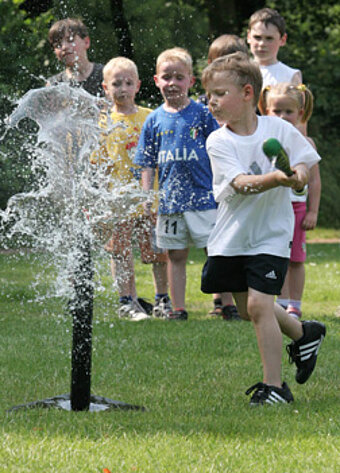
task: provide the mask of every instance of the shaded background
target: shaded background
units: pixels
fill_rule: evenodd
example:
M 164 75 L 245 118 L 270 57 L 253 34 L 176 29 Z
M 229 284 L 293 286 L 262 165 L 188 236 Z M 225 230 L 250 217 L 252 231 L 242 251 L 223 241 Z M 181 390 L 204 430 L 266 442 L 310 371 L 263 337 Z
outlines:
M 172 1 L 152 0 L 85 0 L 79 1 L 35 0 L 0 0 L 0 38 L 1 58 L 0 81 L 0 137 L 5 132 L 5 126 L 3 120 L 14 107 L 14 101 L 30 89 L 44 86 L 46 79 L 60 69 L 47 40 L 48 29 L 54 21 L 68 16 L 81 17 L 89 29 L 91 39 L 90 60 L 105 63 L 114 56 L 124 55 L 133 59 L 138 66 L 142 85 L 138 98 L 140 103 L 154 107 L 162 101 L 153 83 L 155 59 L 161 51 L 169 47 L 180 46 L 187 48 L 193 56 L 195 71 L 197 78 L 205 65 L 209 44 L 217 36 L 227 33 L 237 34 L 245 38 L 248 18 L 256 10 L 265 6 L 277 8 L 287 22 L 288 41 L 286 46 L 280 50 L 279 59 L 291 66 L 302 70 L 305 84 L 312 90 L 315 100 L 314 112 L 309 125 L 309 134 L 315 141 L 323 160 L 320 166 L 323 185 L 319 221 L 320 226 L 340 228 L 339 184 L 340 180 L 340 141 L 338 135 L 340 100 L 340 6 L 336 0 L 279 0 L 275 1 L 223 0 L 176 0 Z M 20 137 L 10 131 L 0 143 L 0 207 L 4 208 L 10 195 L 29 188 L 33 185 L 30 174 L 29 149 L 31 125 L 27 124 L 26 134 Z M 202 90 L 198 79 L 192 94 L 199 94 Z M 22 143 L 26 140 L 26 151 L 22 151 Z

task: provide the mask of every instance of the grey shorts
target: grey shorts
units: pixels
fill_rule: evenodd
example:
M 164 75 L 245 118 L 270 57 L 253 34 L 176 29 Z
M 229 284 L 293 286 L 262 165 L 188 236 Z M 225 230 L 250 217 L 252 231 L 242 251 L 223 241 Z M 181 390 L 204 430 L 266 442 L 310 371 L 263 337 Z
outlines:
M 160 215 L 157 218 L 156 232 L 157 238 L 157 243 L 158 247 L 166 249 L 184 249 L 193 245 L 199 248 L 205 248 L 211 231 L 215 224 L 216 218 L 216 209 L 208 209 L 210 210 L 198 211 L 189 211 L 182 214 Z

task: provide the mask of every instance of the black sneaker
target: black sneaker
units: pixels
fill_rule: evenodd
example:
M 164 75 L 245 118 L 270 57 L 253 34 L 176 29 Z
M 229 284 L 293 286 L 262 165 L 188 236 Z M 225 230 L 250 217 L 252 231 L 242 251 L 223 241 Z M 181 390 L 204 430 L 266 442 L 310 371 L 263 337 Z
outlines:
M 167 320 L 178 320 L 183 321 L 188 319 L 188 315 L 187 311 L 183 309 L 184 310 L 176 310 L 169 312 L 169 314 L 167 316 Z
M 146 299 L 142 298 L 137 298 L 138 302 L 140 305 L 148 315 L 151 315 L 153 311 L 153 307 L 154 307 L 152 303 L 148 302 Z
M 236 306 L 231 304 L 232 305 L 226 305 L 221 308 L 221 314 L 223 319 L 227 321 L 231 321 L 235 320 L 239 321 L 242 320 L 237 310 Z
M 260 382 L 250 387 L 244 394 L 248 395 L 255 391 L 250 400 L 250 405 L 253 406 L 268 404 L 270 405 L 284 403 L 282 404 L 293 402 L 294 400 L 293 396 L 288 386 L 284 381 L 281 388 Z
M 303 335 L 299 340 L 291 342 L 286 348 L 289 358 L 290 363 L 295 363 L 297 367 L 295 378 L 299 384 L 303 384 L 308 380 L 314 369 L 316 364 L 318 352 L 326 333 L 326 328 L 324 324 L 316 321 L 302 321 Z

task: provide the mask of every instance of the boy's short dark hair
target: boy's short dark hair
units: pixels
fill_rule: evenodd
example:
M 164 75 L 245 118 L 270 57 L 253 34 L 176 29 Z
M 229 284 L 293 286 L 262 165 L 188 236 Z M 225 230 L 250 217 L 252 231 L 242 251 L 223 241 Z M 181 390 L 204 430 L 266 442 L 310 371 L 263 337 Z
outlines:
M 62 39 L 68 34 L 72 34 L 73 36 L 77 35 L 81 38 L 85 38 L 89 36 L 88 30 L 84 23 L 80 19 L 74 18 L 67 18 L 58 21 L 52 25 L 49 31 L 48 35 L 48 39 L 52 47 L 61 42 Z
M 237 52 L 216 59 L 204 69 L 202 76 L 202 83 L 205 89 L 208 83 L 212 78 L 214 74 L 221 72 L 225 72 L 229 74 L 233 81 L 237 84 L 242 87 L 249 83 L 253 87 L 254 95 L 254 106 L 257 105 L 262 87 L 262 75 L 259 66 L 253 61 L 251 61 L 247 55 L 241 52 Z
M 252 14 L 249 20 L 248 25 L 249 31 L 255 23 L 261 22 L 268 26 L 268 24 L 272 24 L 277 27 L 281 37 L 286 33 L 286 26 L 284 18 L 280 15 L 278 11 L 270 8 L 264 8 L 259 10 Z
M 232 34 L 224 34 L 215 39 L 211 44 L 209 48 L 208 57 L 208 61 L 210 62 L 219 57 L 237 52 L 238 51 L 245 52 L 243 53 L 248 54 L 248 48 L 246 43 L 243 39 L 236 35 Z

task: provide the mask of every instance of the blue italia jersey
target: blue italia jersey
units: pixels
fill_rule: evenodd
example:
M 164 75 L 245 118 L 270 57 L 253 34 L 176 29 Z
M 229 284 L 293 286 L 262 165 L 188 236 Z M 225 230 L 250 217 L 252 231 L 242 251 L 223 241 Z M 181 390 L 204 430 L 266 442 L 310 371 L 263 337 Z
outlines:
M 134 160 L 135 164 L 145 167 L 158 168 L 159 192 L 159 214 L 167 214 L 182 213 L 186 211 L 216 209 L 216 205 L 212 192 L 212 173 L 209 159 L 205 146 L 206 140 L 210 133 L 219 127 L 217 123 L 207 108 L 201 104 L 191 100 L 189 105 L 178 113 L 170 113 L 164 110 L 163 105 L 149 114 L 143 126 Z

